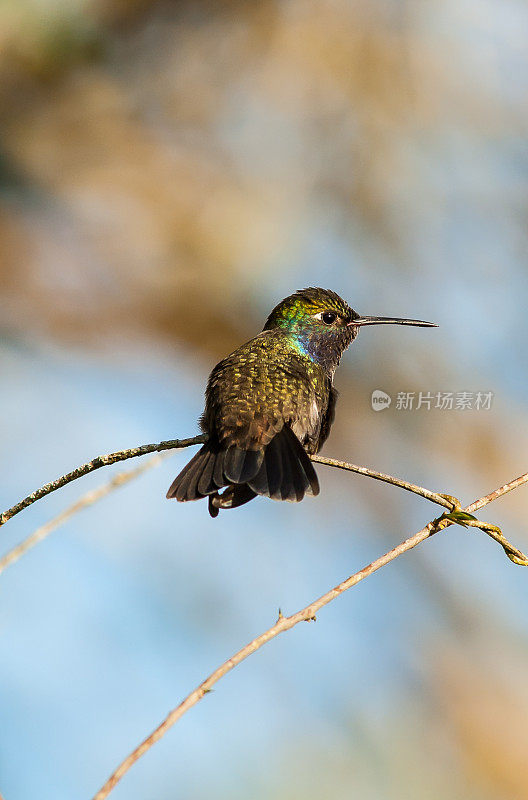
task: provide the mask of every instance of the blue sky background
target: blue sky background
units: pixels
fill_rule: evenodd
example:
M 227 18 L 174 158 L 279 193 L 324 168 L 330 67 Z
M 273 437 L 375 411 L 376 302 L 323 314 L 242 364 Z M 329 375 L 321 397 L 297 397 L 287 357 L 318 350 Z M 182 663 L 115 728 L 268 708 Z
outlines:
M 376 468 L 470 501 L 526 471 L 528 385 L 524 342 L 528 341 L 526 246 L 526 5 L 513 2 L 465 3 L 325 3 L 325 15 L 314 4 L 267 2 L 261 16 L 229 10 L 209 16 L 199 3 L 192 14 L 153 4 L 126 32 L 106 29 L 89 2 L 68 20 L 106 42 L 102 60 L 92 62 L 82 49 L 51 88 L 39 78 L 9 119 L 2 147 L 16 181 L 3 177 L 4 237 L 0 405 L 2 470 L 0 505 L 5 509 L 32 490 L 100 453 L 196 433 L 207 374 L 219 358 L 259 331 L 274 303 L 305 284 L 336 289 L 361 313 L 419 317 L 439 322 L 439 329 L 365 329 L 344 357 L 336 381 L 340 394 L 335 429 L 323 453 Z M 204 503 L 168 503 L 164 492 L 193 451 L 184 451 L 77 515 L 0 576 L 0 789 L 6 800 L 90 798 L 127 753 L 214 668 L 284 613 L 292 613 L 418 529 L 438 513 L 428 502 L 361 477 L 318 467 L 322 495 L 297 505 L 260 500 L 211 521 Z M 111 796 L 130 799 L 327 797 L 517 800 L 528 790 L 521 768 L 527 744 L 528 579 L 489 538 L 453 527 L 360 584 L 319 613 L 316 624 L 303 624 L 273 641 L 230 674 L 133 768 Z M 2 529 L 2 554 L 81 495 L 137 463 L 129 462 L 85 477 L 27 509 Z M 493 391 L 491 411 L 397 411 L 398 391 Z M 528 549 L 525 488 L 481 512 L 523 550 Z M 380 61 L 358 89 L 361 63 L 355 29 Z M 374 388 L 394 397 L 390 409 L 376 414 L 369 405 Z M 63 12 L 51 2 L 42 6 L 44 29 Z

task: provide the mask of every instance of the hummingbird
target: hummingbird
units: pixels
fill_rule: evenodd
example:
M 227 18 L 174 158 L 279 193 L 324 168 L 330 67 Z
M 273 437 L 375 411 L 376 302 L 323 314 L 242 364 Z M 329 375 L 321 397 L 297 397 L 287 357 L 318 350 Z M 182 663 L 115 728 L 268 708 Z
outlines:
M 367 325 L 390 324 L 436 327 L 433 323 L 420 320 L 360 315 L 332 290 L 310 287 L 295 292 L 281 301 L 271 312 L 261 332 L 218 363 L 211 372 L 205 394 L 205 409 L 200 419 L 200 428 L 208 437 L 206 442 L 174 480 L 166 497 L 188 502 L 207 497 L 210 516 L 216 517 L 221 509 L 237 508 L 261 494 L 275 500 L 299 502 L 307 495 L 319 494 L 319 481 L 309 456 L 318 452 L 328 437 L 334 420 L 337 391 L 334 386 L 334 375 L 343 353 L 357 336 L 360 328 Z

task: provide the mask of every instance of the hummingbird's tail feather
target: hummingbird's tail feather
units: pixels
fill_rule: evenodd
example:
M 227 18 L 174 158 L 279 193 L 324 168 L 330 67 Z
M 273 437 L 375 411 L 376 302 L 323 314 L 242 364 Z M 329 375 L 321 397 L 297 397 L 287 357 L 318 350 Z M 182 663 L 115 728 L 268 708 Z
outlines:
M 264 495 L 276 500 L 301 501 L 306 494 L 316 495 L 320 492 L 317 476 L 307 453 L 299 440 L 288 425 L 284 425 L 265 447 L 258 450 L 251 449 L 245 450 L 234 445 L 225 450 L 220 449 L 218 443 L 206 442 L 176 477 L 167 493 L 167 498 L 174 498 L 181 502 L 196 500 L 209 496 L 209 513 L 215 517 L 220 509 L 235 508 L 246 503 L 258 495 Z M 228 487 L 220 495 L 219 490 Z
M 282 478 L 280 486 L 280 499 L 286 501 L 297 502 L 297 492 L 294 485 L 294 474 L 296 474 L 295 459 L 295 455 L 292 458 L 290 448 L 280 438 L 279 443 L 283 455 L 282 462 Z M 299 499 L 302 499 L 303 491 L 299 492 Z
M 284 478 L 283 463 L 287 454 L 282 444 L 282 437 L 277 433 L 266 446 L 264 463 L 261 468 L 266 470 L 266 480 L 269 492 L 269 496 L 273 499 L 282 500 L 282 493 L 281 489 Z
M 188 463 L 174 480 L 166 495 L 168 499 L 174 498 L 180 501 L 188 501 L 200 499 L 226 485 L 230 482 L 223 478 L 223 469 L 224 451 L 218 452 L 207 442 Z
M 319 494 L 320 489 L 317 475 L 309 456 L 297 437 L 289 427 L 285 426 L 290 447 L 289 455 L 292 466 L 292 472 L 297 489 L 297 494 L 301 493 L 301 500 L 305 493 L 315 496 Z M 295 468 L 295 463 L 297 466 L 297 471 Z
M 214 485 L 218 488 L 225 486 L 229 482 L 224 479 L 224 469 L 225 451 L 221 450 L 220 452 L 216 453 L 216 457 L 215 459 L 212 480 Z
M 299 460 L 304 458 L 300 454 L 297 444 L 300 444 L 296 436 L 285 433 L 284 435 L 275 437 L 274 442 L 280 454 L 281 459 L 279 465 L 280 470 L 279 495 L 270 495 L 275 499 L 286 500 L 292 502 L 298 502 L 302 500 L 306 492 L 310 487 L 304 470 Z M 293 440 L 292 436 L 297 441 L 296 445 Z M 305 456 L 304 448 L 301 447 Z
M 290 448 L 286 448 L 286 461 L 289 465 L 290 473 L 290 478 L 289 485 L 285 483 L 283 488 L 287 490 L 289 495 L 286 499 L 292 502 L 298 502 L 302 500 L 309 484 L 304 468 L 301 466 L 297 452 Z
M 197 492 L 202 496 L 208 495 L 211 492 L 211 488 L 215 486 L 213 478 L 213 474 L 217 458 L 217 454 L 209 450 L 204 456 L 201 465 L 200 463 L 201 472 L 197 484 Z
M 254 449 L 244 449 L 232 444 L 226 451 L 223 466 L 223 474 L 226 479 L 226 483 L 240 484 L 246 483 L 257 474 L 264 460 L 264 448 Z
M 258 494 L 279 500 L 284 499 L 296 502 L 301 501 L 306 493 L 315 495 L 319 493 L 319 485 L 316 473 L 304 448 L 289 426 L 285 425 L 275 436 L 265 450 L 265 455 L 261 466 L 255 477 L 247 481 L 250 488 Z

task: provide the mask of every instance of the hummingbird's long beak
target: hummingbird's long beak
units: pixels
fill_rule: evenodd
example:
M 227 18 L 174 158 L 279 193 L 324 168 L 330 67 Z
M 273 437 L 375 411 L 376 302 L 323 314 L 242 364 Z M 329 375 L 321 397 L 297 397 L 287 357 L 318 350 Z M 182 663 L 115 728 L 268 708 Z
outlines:
M 359 326 L 383 324 L 395 324 L 416 326 L 423 327 L 439 327 L 434 323 L 421 320 L 396 318 L 373 316 L 359 316 L 347 323 L 348 326 Z

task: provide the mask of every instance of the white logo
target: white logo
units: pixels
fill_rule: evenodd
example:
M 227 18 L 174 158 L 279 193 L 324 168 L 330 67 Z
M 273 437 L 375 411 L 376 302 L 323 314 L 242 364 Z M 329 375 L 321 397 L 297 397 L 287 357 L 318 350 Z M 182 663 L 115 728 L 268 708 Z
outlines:
M 372 409 L 375 411 L 379 411 L 387 409 L 391 405 L 392 397 L 381 390 L 377 389 L 372 392 L 371 401 Z

